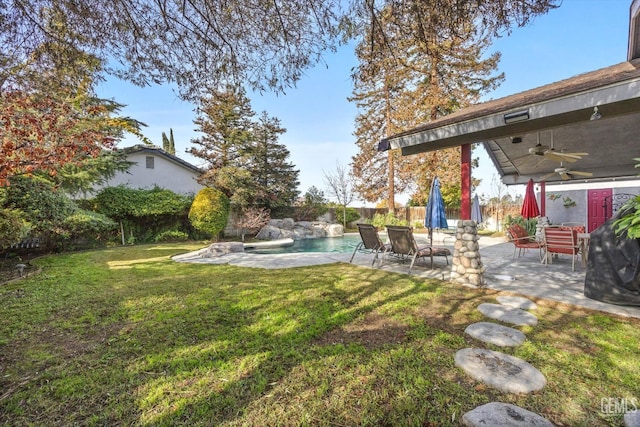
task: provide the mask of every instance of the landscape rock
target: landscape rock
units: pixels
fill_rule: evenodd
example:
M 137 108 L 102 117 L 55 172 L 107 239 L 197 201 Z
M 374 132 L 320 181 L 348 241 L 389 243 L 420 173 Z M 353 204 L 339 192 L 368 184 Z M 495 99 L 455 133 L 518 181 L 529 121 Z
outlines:
M 487 303 L 482 303 L 477 308 L 481 313 L 490 318 L 504 322 L 513 324 L 517 326 L 534 326 L 538 324 L 538 320 L 537 317 L 530 313 L 520 309 L 499 304 Z
M 295 240 L 300 240 L 310 238 L 319 238 L 340 236 L 344 235 L 344 230 L 341 224 L 332 224 L 320 221 L 316 222 L 306 221 L 295 222 L 289 217 L 284 219 L 273 219 L 258 232 L 255 239 L 264 240 L 273 240 L 285 238 L 291 238 Z
M 511 404 L 496 402 L 491 402 L 476 408 L 466 413 L 462 417 L 462 425 L 470 427 L 553 427 L 553 424 L 545 418 L 532 412 Z
M 526 337 L 521 331 L 491 322 L 480 322 L 469 325 L 465 330 L 465 333 L 478 340 L 500 346 L 507 347 L 514 347 L 520 345 L 525 341 Z
M 499 352 L 483 349 L 466 348 L 458 351 L 455 355 L 455 365 L 461 368 L 471 377 L 501 391 L 511 393 L 528 393 L 542 389 L 546 384 L 546 379 L 540 371 L 524 360 Z
M 526 310 L 533 310 L 537 309 L 537 305 L 532 301 L 526 298 L 515 296 L 498 296 L 496 299 L 500 304 L 509 306 L 515 308 Z

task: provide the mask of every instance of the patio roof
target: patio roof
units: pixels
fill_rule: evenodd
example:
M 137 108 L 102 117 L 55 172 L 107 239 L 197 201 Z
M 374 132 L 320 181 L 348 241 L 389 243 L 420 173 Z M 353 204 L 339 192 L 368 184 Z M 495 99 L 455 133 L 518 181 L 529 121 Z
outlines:
M 633 159 L 640 156 L 640 1 L 634 0 L 630 12 L 629 61 L 577 76 L 506 97 L 469 107 L 381 141 L 378 149 L 400 148 L 404 156 L 472 143 L 483 143 L 505 185 L 524 184 L 531 178 L 535 181 L 558 182 L 566 180 L 554 170 L 562 166 L 574 171 L 590 173 L 590 177 L 569 175 L 573 182 L 619 179 L 637 179 L 638 170 Z M 539 143 L 560 153 L 589 153 L 574 162 L 558 163 L 541 154 L 545 150 L 532 154 L 528 151 Z M 591 120 L 595 106 L 601 119 Z

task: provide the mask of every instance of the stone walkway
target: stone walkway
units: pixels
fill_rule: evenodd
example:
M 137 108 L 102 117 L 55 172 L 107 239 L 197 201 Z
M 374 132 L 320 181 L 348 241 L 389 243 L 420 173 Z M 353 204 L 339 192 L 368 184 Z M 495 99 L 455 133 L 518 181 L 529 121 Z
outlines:
M 473 378 L 501 391 L 509 393 L 530 393 L 546 387 L 546 379 L 540 371 L 524 360 L 504 353 L 485 349 L 465 348 L 458 351 L 455 356 L 455 364 Z M 494 426 L 552 426 L 551 422 L 539 415 L 514 405 L 500 402 L 490 402 L 462 415 L 462 424 L 469 427 Z M 480 304 L 478 310 L 491 319 L 518 326 L 527 325 L 537 326 L 537 317 L 524 309 L 534 310 L 538 307 L 533 301 L 519 297 L 498 297 L 498 304 Z M 468 326 L 465 332 L 480 341 L 503 346 L 520 346 L 526 339 L 521 331 L 492 322 L 480 322 Z

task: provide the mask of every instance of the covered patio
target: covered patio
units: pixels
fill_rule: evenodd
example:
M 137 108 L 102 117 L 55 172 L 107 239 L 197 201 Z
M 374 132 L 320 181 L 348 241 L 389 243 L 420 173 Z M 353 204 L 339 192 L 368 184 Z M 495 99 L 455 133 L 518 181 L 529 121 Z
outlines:
M 476 142 L 484 145 L 504 184 L 509 185 L 524 185 L 531 179 L 541 185 L 541 210 L 544 217 L 545 183 L 576 182 L 600 182 L 637 179 L 638 172 L 633 159 L 640 156 L 640 132 L 637 127 L 640 120 L 640 0 L 634 0 L 630 7 L 629 44 L 627 61 L 509 96 L 469 107 L 382 140 L 377 150 L 400 149 L 403 156 L 462 146 L 462 169 L 463 219 L 470 219 L 470 146 Z
M 379 143 L 378 150 L 399 149 L 404 156 L 460 146 L 462 151 L 462 219 L 471 219 L 471 144 L 483 144 L 505 185 L 525 185 L 530 179 L 540 185 L 540 214 L 545 217 L 545 188 L 547 183 L 604 183 L 638 180 L 635 158 L 640 158 L 640 34 L 640 0 L 633 0 L 630 7 L 629 38 L 627 61 L 509 96 L 469 107 L 385 139 Z M 511 245 L 498 243 L 481 247 L 481 255 L 486 268 L 485 279 L 488 287 L 553 300 L 609 311 L 639 313 L 637 308 L 614 306 L 584 297 L 585 268 L 577 268 L 575 272 L 562 263 L 543 265 L 534 257 L 513 259 L 506 249 L 514 250 Z

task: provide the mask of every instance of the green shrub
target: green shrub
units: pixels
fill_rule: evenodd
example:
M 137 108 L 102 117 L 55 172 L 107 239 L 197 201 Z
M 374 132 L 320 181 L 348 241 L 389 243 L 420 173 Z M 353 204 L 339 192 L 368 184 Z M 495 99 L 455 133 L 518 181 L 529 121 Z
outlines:
M 93 201 L 93 209 L 113 219 L 122 223 L 126 240 L 130 243 L 139 242 L 153 242 L 156 236 L 165 231 L 174 230 L 180 230 L 187 233 L 191 230 L 187 215 L 193 200 L 193 196 L 180 194 L 158 187 L 150 189 L 133 189 L 122 186 L 104 188 L 98 193 Z
M 527 219 L 519 215 L 514 216 L 508 215 L 504 218 L 503 225 L 503 229 L 506 230 L 513 224 L 518 224 L 525 228 L 530 236 L 535 236 L 536 232 L 537 224 L 537 219 L 535 218 Z
M 394 213 L 390 212 L 386 214 L 375 214 L 371 222 L 376 228 L 380 229 L 384 229 L 388 225 L 394 225 L 407 226 L 409 225 L 407 220 L 398 218 Z
M 360 215 L 356 209 L 351 207 L 346 207 L 346 222 L 347 224 L 360 219 Z M 335 222 L 342 224 L 344 219 L 343 215 L 345 211 L 343 206 L 337 206 L 335 209 Z
M 169 230 L 161 233 L 156 236 L 155 239 L 156 242 L 178 242 L 190 240 L 188 234 L 184 232 L 176 230 Z
M 613 226 L 617 235 L 630 239 L 640 239 L 640 196 L 636 196 L 624 205 L 621 209 L 621 216 L 613 224 Z
M 0 249 L 8 247 L 24 238 L 28 229 L 21 212 L 16 210 L 4 209 L 0 209 Z
M 191 206 L 188 217 L 193 227 L 198 230 L 203 232 L 216 239 L 224 229 L 228 220 L 230 209 L 230 203 L 228 197 L 218 190 L 210 188 L 203 188 L 196 196 Z
M 66 231 L 66 237 L 70 239 L 83 237 L 84 239 L 105 240 L 105 235 L 110 235 L 117 230 L 117 223 L 105 215 L 81 209 L 79 209 L 67 217 L 63 222 L 63 226 Z

